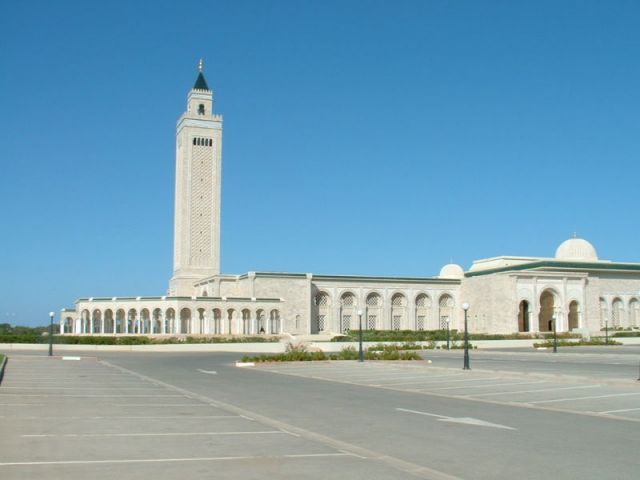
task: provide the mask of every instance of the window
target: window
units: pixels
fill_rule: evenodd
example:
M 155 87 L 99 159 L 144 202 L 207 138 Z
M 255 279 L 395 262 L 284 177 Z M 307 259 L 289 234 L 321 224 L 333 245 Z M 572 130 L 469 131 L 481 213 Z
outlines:
M 198 109 L 198 114 L 200 115 L 204 115 L 205 113 L 205 108 L 204 104 L 199 104 Z

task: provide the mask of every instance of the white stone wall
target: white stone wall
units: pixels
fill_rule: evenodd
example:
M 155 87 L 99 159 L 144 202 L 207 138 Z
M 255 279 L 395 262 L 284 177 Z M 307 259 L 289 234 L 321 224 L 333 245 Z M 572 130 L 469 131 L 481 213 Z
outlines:
M 459 281 L 443 282 L 436 280 L 412 281 L 392 280 L 374 280 L 363 277 L 359 279 L 325 278 L 313 278 L 311 313 L 311 332 L 317 332 L 316 324 L 320 309 L 327 315 L 325 331 L 339 333 L 345 329 L 345 317 L 349 317 L 350 329 L 357 329 L 359 320 L 357 312 L 361 309 L 363 316 L 363 328 L 367 328 L 369 317 L 373 312 L 376 316 L 376 330 L 386 330 L 394 328 L 394 317 L 400 317 L 399 329 L 415 329 L 417 317 L 416 297 L 426 294 L 428 306 L 420 308 L 421 312 L 426 314 L 424 330 L 440 329 L 439 300 L 444 295 L 449 295 L 453 302 L 451 324 L 451 329 L 461 326 L 462 318 L 459 306 Z M 329 295 L 329 305 L 321 308 L 315 301 L 319 292 Z M 372 294 L 380 295 L 381 306 L 367 306 L 367 298 Z M 341 305 L 341 297 L 351 294 L 354 296 L 354 305 Z M 404 299 L 404 305 L 393 305 L 393 298 L 400 294 Z
M 590 311 L 592 318 L 590 325 L 593 330 L 599 330 L 604 324 L 604 318 L 601 314 L 600 299 L 603 299 L 606 305 L 607 318 L 609 328 L 618 327 L 625 328 L 634 327 L 640 327 L 640 279 L 637 275 L 621 273 L 616 275 L 608 274 L 594 275 L 593 284 L 591 291 L 592 303 Z M 616 315 L 614 305 L 621 305 Z

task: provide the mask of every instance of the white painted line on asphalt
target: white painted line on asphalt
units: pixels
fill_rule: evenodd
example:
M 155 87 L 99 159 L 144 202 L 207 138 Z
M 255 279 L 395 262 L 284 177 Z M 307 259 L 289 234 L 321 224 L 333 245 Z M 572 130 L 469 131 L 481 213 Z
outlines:
M 209 371 L 201 369 L 197 369 L 197 371 L 203 373 L 213 375 L 217 375 L 217 372 L 215 371 Z
M 640 395 L 640 392 L 632 392 L 628 393 L 624 393 L 603 395 L 594 396 L 578 397 L 564 398 L 558 399 L 535 401 L 527 402 L 525 403 L 533 404 L 548 403 L 569 401 L 584 400 L 592 399 L 609 398 L 627 396 L 631 396 Z
M 504 425 L 493 423 L 470 417 L 452 417 L 430 413 L 407 409 L 399 408 L 395 409 L 399 411 L 433 417 L 437 417 L 439 421 L 477 426 L 481 426 L 495 428 L 510 430 L 516 430 L 515 428 Z
M 366 458 L 354 454 L 342 452 L 338 453 L 295 454 L 275 456 L 239 456 L 217 457 L 170 458 L 146 459 L 123 459 L 101 460 L 88 460 L 48 461 L 26 462 L 8 462 L 0 463 L 0 467 L 9 466 L 27 466 L 50 465 L 73 465 L 125 463 L 164 463 L 187 462 L 220 461 L 247 460 L 294 458 L 311 458 L 334 457 L 351 457 Z
M 540 381 L 524 382 L 500 383 L 492 384 L 484 385 L 486 384 L 480 385 L 466 385 L 450 387 L 441 387 L 430 389 L 433 390 L 445 390 L 460 389 L 483 388 L 491 388 L 499 386 L 512 386 L 532 384 L 542 384 L 547 382 L 541 380 Z
M 404 412 L 417 414 L 425 416 L 435 417 L 443 419 L 444 418 L 449 418 L 449 417 L 442 415 L 425 412 L 407 409 L 397 407 L 396 410 Z
M 81 357 L 77 356 L 63 356 L 62 359 L 64 361 L 80 361 L 81 359 Z
M 603 414 L 618 413 L 634 411 L 639 411 L 640 409 L 640 408 L 630 408 L 628 409 L 623 409 L 613 410 L 598 412 L 597 413 Z
M 408 385 L 430 383 L 436 383 L 431 381 L 431 379 L 437 378 L 441 379 L 455 377 L 462 375 L 464 373 L 455 374 L 438 376 L 430 377 L 432 376 L 422 376 L 408 377 L 410 378 L 423 379 L 420 381 L 404 382 L 384 383 L 378 384 L 373 386 L 395 386 Z
M 235 365 L 237 367 L 254 367 L 256 363 L 252 362 L 236 362 Z
M 184 420 L 195 419 L 225 419 L 234 418 L 239 419 L 241 418 L 248 419 L 248 417 L 244 417 L 240 415 L 206 415 L 200 416 L 194 415 L 185 416 L 187 415 L 147 416 L 120 416 L 116 415 L 112 416 L 43 416 L 13 416 L 0 415 L 0 418 L 8 418 L 16 420 L 34 420 L 38 419 L 57 420 L 63 419 L 66 420 L 81 420 L 108 419 L 135 419 L 180 419 Z
M 80 437 L 84 438 L 89 437 L 134 437 L 177 436 L 223 436 L 246 435 L 284 434 L 293 435 L 283 430 L 272 430 L 270 431 L 246 431 L 224 432 L 169 432 L 147 433 L 102 433 L 70 434 L 25 434 L 20 436 L 24 438 L 45 438 L 56 437 L 72 438 Z
M 88 394 L 30 394 L 8 393 L 1 393 L 0 397 L 6 396 L 33 397 L 60 397 L 83 398 L 119 398 L 126 397 L 145 398 L 152 397 L 150 398 L 163 397 L 180 397 L 185 398 L 185 395 L 165 394 L 150 395 L 142 394 L 127 394 L 123 395 L 117 394 L 98 394 L 94 395 Z
M 534 393 L 552 391 L 567 390 L 576 389 L 599 388 L 602 386 L 600 385 L 582 385 L 584 386 L 562 387 L 557 387 L 542 389 L 529 390 L 511 391 L 507 391 L 486 393 L 472 394 L 473 397 L 485 396 L 502 395 L 515 394 L 530 393 Z M 534 402 L 525 402 L 528 403 L 536 403 Z
M 155 389 L 148 386 L 136 387 L 129 387 L 107 386 L 82 386 L 76 387 L 50 386 L 45 387 L 39 386 L 35 387 L 31 386 L 5 386 L 3 385 L 2 389 L 37 390 L 49 390 L 47 389 L 56 390 L 106 390 L 143 390 L 152 391 Z M 166 390 L 159 387 L 155 390 L 164 391 Z
M 428 385 L 437 384 L 447 383 L 468 382 L 473 382 L 493 380 L 498 380 L 504 377 L 483 377 L 481 378 L 475 378 L 470 379 L 468 378 L 452 380 L 442 380 L 434 382 L 420 382 L 423 384 L 427 384 L 427 387 L 423 389 L 413 389 L 416 391 L 428 391 L 432 388 Z
M 108 403 L 109 406 L 135 407 L 145 407 L 149 408 L 162 407 L 205 407 L 209 408 L 212 406 L 207 404 L 192 403 L 186 404 L 188 403 L 161 404 L 137 403 Z

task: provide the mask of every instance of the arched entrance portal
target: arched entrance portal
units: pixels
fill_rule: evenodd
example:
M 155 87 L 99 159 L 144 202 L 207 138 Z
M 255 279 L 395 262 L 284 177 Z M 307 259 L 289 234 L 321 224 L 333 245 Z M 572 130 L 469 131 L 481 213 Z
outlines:
M 574 300 L 569 305 L 568 323 L 569 331 L 579 328 L 579 307 L 578 302 Z
M 519 305 L 518 322 L 518 332 L 526 332 L 530 331 L 529 318 L 529 302 L 525 300 L 522 300 Z
M 555 297 L 553 291 L 546 290 L 541 294 L 540 301 L 539 326 L 539 332 L 549 332 L 553 330 L 553 320 L 555 308 Z

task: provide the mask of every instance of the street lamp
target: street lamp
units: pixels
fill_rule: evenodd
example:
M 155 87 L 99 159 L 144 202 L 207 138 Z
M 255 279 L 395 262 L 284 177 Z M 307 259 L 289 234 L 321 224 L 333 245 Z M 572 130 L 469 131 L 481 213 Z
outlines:
M 468 329 L 467 314 L 470 307 L 469 303 L 465 302 L 462 304 L 462 308 L 464 311 L 464 359 L 463 370 L 470 370 L 469 354 L 468 333 Z
M 362 320 L 362 314 L 363 314 L 362 310 L 358 310 L 357 315 L 358 313 L 359 321 L 359 362 L 364 362 L 363 341 Z
M 553 353 L 557 353 L 557 335 L 556 320 L 557 316 L 553 316 L 555 317 L 552 317 L 553 331 L 554 340 L 553 347 Z
M 445 321 L 446 322 L 447 330 L 446 340 L 447 342 L 447 350 L 450 350 L 450 319 L 447 317 Z
M 608 345 L 608 321 L 609 320 L 605 319 L 605 344 Z
M 49 312 L 50 319 L 49 334 L 49 345 L 48 356 L 52 356 L 53 346 L 53 321 L 55 314 L 54 312 Z

